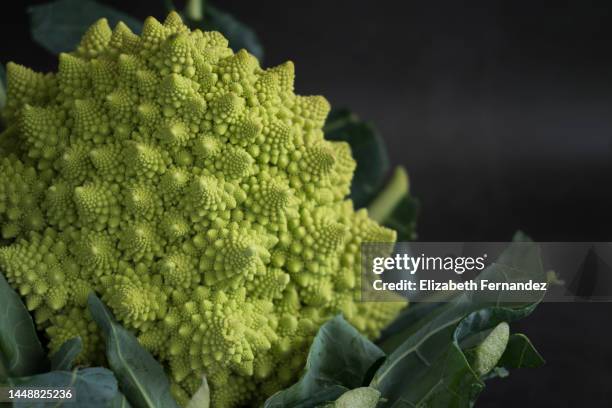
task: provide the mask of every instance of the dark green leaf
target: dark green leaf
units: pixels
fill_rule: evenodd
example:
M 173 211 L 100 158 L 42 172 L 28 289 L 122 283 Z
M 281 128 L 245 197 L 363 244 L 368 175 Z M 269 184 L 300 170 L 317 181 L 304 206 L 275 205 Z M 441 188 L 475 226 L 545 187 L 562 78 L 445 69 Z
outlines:
M 131 403 L 140 408 L 179 408 L 171 394 L 168 380 L 162 367 L 147 350 L 141 347 L 134 335 L 125 329 L 117 323 L 111 313 L 96 295 L 90 294 L 88 301 L 89 309 L 94 320 L 100 327 L 106 342 L 106 353 L 109 364 L 118 379 L 121 389 Z
M 57 0 L 44 4 L 33 6 L 29 8 L 31 28 L 31 33 L 34 40 L 53 54 L 71 51 L 75 49 L 84 33 L 94 22 L 103 17 L 107 18 L 111 27 L 122 21 L 136 33 L 141 32 L 142 22 L 120 11 L 92 0 Z
M 118 393 L 111 403 L 109 408 L 131 408 L 131 405 L 122 393 Z
M 527 337 L 523 334 L 517 333 L 510 336 L 507 347 L 498 364 L 498 366 L 508 369 L 509 368 L 536 368 L 542 366 L 545 362 L 545 361 Z
M 423 302 L 425 303 L 411 304 L 403 310 L 393 322 L 382 331 L 381 336 L 376 343 L 385 353 L 391 353 L 419 328 L 418 322 L 424 322 L 427 315 L 430 318 L 434 317 L 433 313 L 442 308 L 447 303 L 443 302 Z
M 505 304 L 503 292 L 494 301 L 479 292 L 464 292 L 448 303 L 437 308 L 431 313 L 404 329 L 409 334 L 404 343 L 391 354 L 375 374 L 370 386 L 380 390 L 383 398 L 387 400 L 383 407 L 416 406 L 467 406 L 475 399 L 485 385 L 478 374 L 474 372 L 460 346 L 461 342 L 474 334 L 491 329 L 502 322 L 508 322 L 524 317 L 533 311 L 540 298 L 520 304 Z M 511 244 L 498 260 L 481 273 L 478 279 L 486 279 L 492 282 L 529 278 L 536 280 L 543 277 L 538 248 L 535 244 L 523 243 Z
M 40 373 L 48 367 L 48 362 L 37 335 L 31 316 L 17 294 L 9 285 L 2 273 L 0 273 L 0 383 L 9 376 L 18 377 Z
M 396 231 L 397 233 L 397 241 L 411 241 L 416 239 L 416 224 L 419 206 L 418 200 L 407 194 L 397 205 L 390 215 L 384 220 L 383 225 Z
M 316 391 L 316 392 L 309 396 L 304 395 L 303 397 L 298 400 L 294 400 L 291 396 L 286 394 L 282 397 L 287 399 L 282 399 L 276 398 L 273 400 L 275 405 L 268 405 L 269 403 L 278 393 L 269 398 L 266 401 L 264 408 L 272 407 L 277 408 L 315 408 L 326 407 L 326 408 L 342 395 L 350 389 L 339 385 L 334 385 Z
M 69 340 L 64 343 L 56 353 L 51 356 L 51 370 L 56 371 L 71 370 L 75 359 L 78 356 L 82 349 L 82 341 L 80 337 L 76 337 Z
M 479 394 L 484 386 L 480 379 L 471 368 L 464 354 L 455 342 L 447 342 L 439 344 L 440 350 L 435 358 L 430 360 L 428 356 L 416 357 L 422 361 L 418 364 L 428 364 L 427 370 L 419 370 L 413 374 L 416 378 L 406 381 L 406 374 L 403 374 L 403 378 L 394 378 L 394 388 L 389 400 L 385 400 L 381 407 L 467 407 L 474 396 Z M 405 390 L 403 383 L 408 383 Z M 386 391 L 380 391 L 384 395 Z
M 275 394 L 266 401 L 265 408 L 303 407 L 314 407 L 325 402 L 334 401 L 349 389 L 360 387 L 363 383 L 369 368 L 385 355 L 381 350 L 363 336 L 339 315 L 322 326 L 316 336 L 310 349 L 303 377 L 295 384 L 288 388 Z
M 326 139 L 348 142 L 351 147 L 352 153 L 357 165 L 351 188 L 351 197 L 357 209 L 368 206 L 382 187 L 390 167 L 388 155 L 384 141 L 372 124 L 360 120 L 353 114 L 346 109 L 332 110 L 328 117 L 324 129 Z
M 51 402 L 40 400 L 36 402 L 28 401 L 14 402 L 13 406 L 16 408 L 39 408 L 71 406 L 82 408 L 108 408 L 109 405 L 118 394 L 117 381 L 110 370 L 103 368 L 96 367 L 70 371 L 54 371 L 29 377 L 11 379 L 11 384 L 16 387 L 41 388 L 66 388 L 71 387 L 75 395 L 75 400 L 61 402 L 55 401 Z

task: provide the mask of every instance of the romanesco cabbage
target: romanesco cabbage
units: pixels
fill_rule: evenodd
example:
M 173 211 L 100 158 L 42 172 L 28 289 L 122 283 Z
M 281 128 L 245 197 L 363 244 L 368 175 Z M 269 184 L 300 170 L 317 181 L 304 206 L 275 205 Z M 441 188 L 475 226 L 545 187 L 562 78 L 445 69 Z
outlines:
M 264 70 L 245 49 L 233 54 L 222 34 L 188 29 L 174 12 L 162 23 L 148 17 L 139 37 L 121 22 L 112 31 L 105 19 L 98 20 L 85 34 L 75 52 L 60 54 L 58 73 L 42 74 L 11 62 L 8 66 L 8 102 L 2 114 L 9 128 L 0 137 L 0 227 L 6 245 L 0 248 L 0 267 L 34 313 L 37 326 L 48 335 L 51 352 L 73 337 L 80 336 L 85 347 L 77 360 L 82 364 L 104 363 L 103 341 L 85 308 L 89 292 L 98 292 L 117 317 L 167 367 L 175 397 L 182 404 L 197 390 L 203 372 L 211 385 L 213 406 L 222 408 L 255 403 L 295 381 L 304 365 L 308 347 L 319 326 L 340 312 L 356 327 L 373 338 L 393 318 L 404 303 L 359 303 L 359 248 L 363 241 L 394 242 L 396 234 L 368 218 L 366 210 L 355 211 L 347 197 L 355 165 L 348 144 L 324 140 L 322 126 L 331 107 L 322 96 L 298 96 L 293 93 L 294 69 L 292 62 Z

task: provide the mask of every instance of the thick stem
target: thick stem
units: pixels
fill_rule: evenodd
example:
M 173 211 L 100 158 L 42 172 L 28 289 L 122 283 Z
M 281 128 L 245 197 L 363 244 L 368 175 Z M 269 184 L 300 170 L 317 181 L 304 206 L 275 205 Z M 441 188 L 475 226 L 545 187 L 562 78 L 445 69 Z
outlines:
M 194 21 L 201 21 L 204 16 L 204 6 L 205 0 L 188 0 L 185 8 L 185 12 L 188 18 Z
M 369 206 L 368 209 L 369 216 L 377 222 L 382 223 L 393 211 L 402 198 L 408 193 L 409 187 L 409 179 L 406 171 L 402 166 L 398 166 L 391 178 L 385 187 Z

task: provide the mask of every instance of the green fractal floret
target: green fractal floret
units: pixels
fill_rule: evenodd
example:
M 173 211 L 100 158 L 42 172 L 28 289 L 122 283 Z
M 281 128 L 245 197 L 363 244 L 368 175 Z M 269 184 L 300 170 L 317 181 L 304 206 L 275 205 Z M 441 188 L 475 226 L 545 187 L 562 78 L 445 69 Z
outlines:
M 74 52 L 59 55 L 59 73 L 41 74 L 14 63 L 8 63 L 8 102 L 2 114 L 9 127 L 0 137 L 0 234 L 6 245 L 0 248 L 0 268 L 33 311 L 38 327 L 47 333 L 51 352 L 72 337 L 81 336 L 84 345 L 79 364 L 103 361 L 102 340 L 86 309 L 87 294 L 96 290 L 117 317 L 164 364 L 171 378 L 173 392 L 181 404 L 195 392 L 204 373 L 212 389 L 213 406 L 222 408 L 256 403 L 299 378 L 311 340 L 322 323 L 339 313 L 372 338 L 395 316 L 404 303 L 359 303 L 359 253 L 362 242 L 393 242 L 397 234 L 369 219 L 366 210 L 354 210 L 348 195 L 355 166 L 348 144 L 324 140 L 322 127 L 331 106 L 322 96 L 298 96 L 293 93 L 294 68 L 292 62 L 262 70 L 257 60 L 246 51 L 232 52 L 225 38 L 217 32 L 190 31 L 173 12 L 163 24 L 148 17 L 139 37 L 120 22 L 113 31 L 102 18 L 89 29 Z

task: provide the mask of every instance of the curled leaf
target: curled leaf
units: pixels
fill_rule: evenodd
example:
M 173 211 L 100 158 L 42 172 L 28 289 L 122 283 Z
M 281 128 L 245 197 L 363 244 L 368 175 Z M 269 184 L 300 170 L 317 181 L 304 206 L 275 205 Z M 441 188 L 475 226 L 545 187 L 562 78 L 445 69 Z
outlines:
M 474 352 L 474 359 L 472 365 L 472 367 L 476 373 L 482 376 L 490 372 L 497 364 L 504 352 L 508 343 L 509 335 L 509 325 L 505 322 L 501 322 L 494 328 L 484 340 L 476 348 Z

